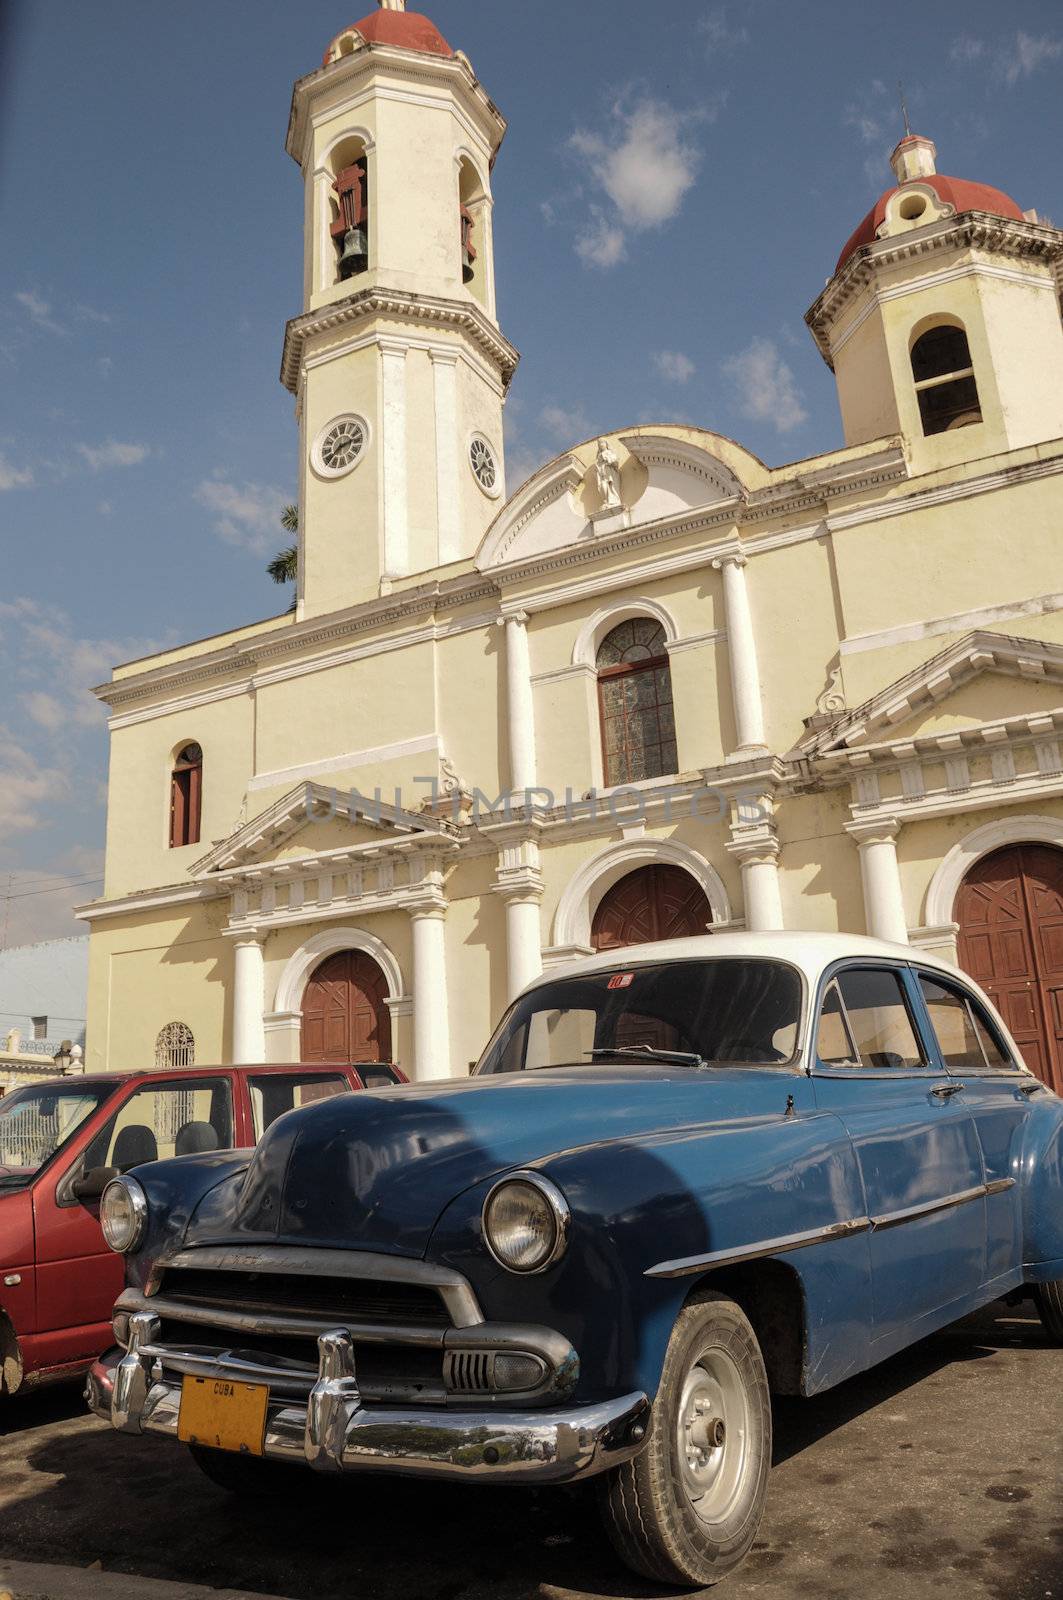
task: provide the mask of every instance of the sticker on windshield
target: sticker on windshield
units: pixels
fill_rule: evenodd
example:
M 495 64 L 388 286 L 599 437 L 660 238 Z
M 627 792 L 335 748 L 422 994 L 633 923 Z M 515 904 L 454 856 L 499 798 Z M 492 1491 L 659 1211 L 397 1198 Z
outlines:
M 631 971 L 612 975 L 608 981 L 607 988 L 611 990 L 619 989 L 628 987 L 632 982 L 635 974 Z

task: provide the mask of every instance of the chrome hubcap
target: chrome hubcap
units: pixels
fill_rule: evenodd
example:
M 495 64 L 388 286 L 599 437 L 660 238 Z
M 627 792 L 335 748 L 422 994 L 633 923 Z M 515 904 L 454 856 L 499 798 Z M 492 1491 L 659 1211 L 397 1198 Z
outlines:
M 733 1358 L 720 1347 L 703 1350 L 689 1369 L 680 1400 L 677 1428 L 678 1459 L 682 1484 L 691 1507 L 702 1520 L 713 1523 L 723 1520 L 731 1510 L 741 1490 L 749 1457 L 750 1412 L 743 1379 Z

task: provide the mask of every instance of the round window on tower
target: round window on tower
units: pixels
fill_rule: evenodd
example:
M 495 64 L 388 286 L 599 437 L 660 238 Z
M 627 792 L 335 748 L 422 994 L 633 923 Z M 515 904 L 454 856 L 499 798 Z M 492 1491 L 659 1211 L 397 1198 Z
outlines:
M 477 433 L 472 436 L 469 449 L 469 461 L 472 472 L 481 490 L 490 497 L 497 498 L 502 492 L 501 478 L 494 449 L 490 442 L 481 434 Z
M 330 478 L 340 477 L 353 469 L 363 457 L 369 442 L 369 427 L 364 418 L 351 414 L 333 419 L 318 435 L 311 449 L 311 465 L 319 476 Z

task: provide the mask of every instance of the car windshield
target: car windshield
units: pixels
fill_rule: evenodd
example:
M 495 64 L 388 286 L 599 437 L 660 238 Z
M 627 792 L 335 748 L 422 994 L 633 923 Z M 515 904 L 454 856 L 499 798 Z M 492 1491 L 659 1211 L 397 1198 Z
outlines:
M 26 1086 L 0 1099 L 0 1190 L 23 1186 L 31 1181 L 49 1160 L 113 1091 L 112 1086 L 66 1083 Z
M 789 1062 L 795 1054 L 801 1002 L 801 981 L 796 969 L 774 960 L 726 958 L 616 967 L 544 983 L 518 999 L 504 1018 L 476 1068 L 477 1075 L 645 1060 L 679 1067 L 737 1063 L 770 1064 Z

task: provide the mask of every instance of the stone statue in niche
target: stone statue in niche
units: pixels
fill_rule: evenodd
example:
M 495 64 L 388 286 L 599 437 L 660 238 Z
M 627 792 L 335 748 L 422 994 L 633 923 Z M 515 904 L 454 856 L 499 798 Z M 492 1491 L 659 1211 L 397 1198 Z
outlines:
M 595 466 L 596 485 L 601 498 L 603 510 L 621 510 L 623 506 L 621 495 L 621 479 L 619 458 L 606 439 L 601 438 L 598 442 Z

